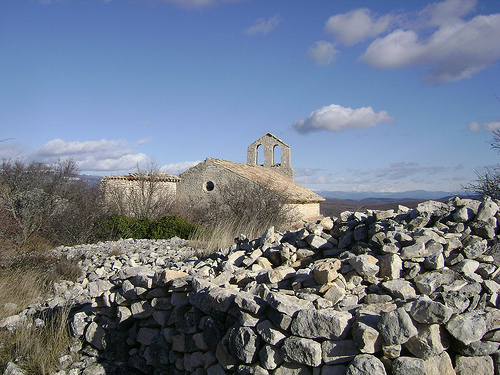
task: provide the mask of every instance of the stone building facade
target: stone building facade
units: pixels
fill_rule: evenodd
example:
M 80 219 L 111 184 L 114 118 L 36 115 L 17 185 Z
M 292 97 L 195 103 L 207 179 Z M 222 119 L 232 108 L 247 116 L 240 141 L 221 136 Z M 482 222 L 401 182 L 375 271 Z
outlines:
M 291 148 L 284 142 L 272 134 L 268 133 L 248 146 L 247 152 L 247 165 L 219 159 L 209 158 L 177 176 L 162 174 L 161 178 L 154 180 L 162 185 L 155 194 L 154 199 L 167 195 L 192 202 L 198 202 L 218 196 L 221 186 L 227 185 L 233 182 L 242 182 L 246 184 L 257 184 L 277 193 L 287 194 L 288 204 L 301 218 L 308 218 L 320 216 L 320 203 L 325 199 L 308 189 L 295 183 L 293 170 L 291 166 Z M 125 192 L 122 197 L 131 196 L 144 188 L 144 184 L 148 182 L 149 175 L 130 174 L 122 177 L 112 176 L 102 179 L 101 187 L 108 203 L 116 201 L 117 192 Z
M 156 173 L 152 175 L 135 173 L 131 173 L 123 176 L 106 176 L 102 179 L 100 188 L 104 199 L 104 203 L 113 212 L 128 216 L 136 217 L 147 216 L 155 218 L 163 216 L 169 205 L 173 203 L 177 190 L 177 184 L 180 180 L 179 177 L 166 173 Z
M 194 201 L 206 199 L 218 195 L 218 188 L 232 181 L 240 181 L 250 184 L 257 184 L 288 196 L 288 205 L 302 218 L 316 217 L 320 215 L 320 203 L 325 199 L 310 190 L 293 182 L 294 173 L 291 164 L 291 147 L 272 134 L 268 133 L 249 146 L 247 152 L 247 165 L 219 159 L 209 158 L 181 174 L 179 183 L 177 185 L 177 195 Z M 258 159 L 259 147 L 263 148 L 264 159 L 261 165 Z M 280 159 L 278 164 L 276 153 L 279 149 L 281 152 Z

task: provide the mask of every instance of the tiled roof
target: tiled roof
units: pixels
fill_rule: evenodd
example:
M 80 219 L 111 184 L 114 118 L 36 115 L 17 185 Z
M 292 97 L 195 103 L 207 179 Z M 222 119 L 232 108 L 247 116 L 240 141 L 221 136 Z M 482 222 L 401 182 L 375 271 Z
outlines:
M 258 165 L 253 166 L 219 159 L 207 158 L 207 162 L 211 162 L 236 174 L 244 178 L 263 186 L 269 186 L 271 190 L 276 190 L 290 195 L 291 203 L 317 203 L 326 200 L 312 191 L 288 179 L 282 175 L 268 168 Z
M 139 181 L 146 181 L 150 179 L 151 175 L 147 174 L 133 173 L 129 173 L 128 175 L 120 176 L 106 176 L 102 179 L 111 180 L 118 180 Z M 180 182 L 180 177 L 164 172 L 154 173 L 155 181 L 164 182 Z

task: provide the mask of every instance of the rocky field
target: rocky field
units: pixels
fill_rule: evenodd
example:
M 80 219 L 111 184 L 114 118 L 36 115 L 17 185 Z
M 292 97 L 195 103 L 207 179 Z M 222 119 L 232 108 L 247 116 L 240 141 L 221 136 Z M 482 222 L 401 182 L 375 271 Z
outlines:
M 58 248 L 53 251 L 78 260 L 85 274 L 76 283 L 61 282 L 54 286 L 55 297 L 0 322 L 2 329 L 15 330 L 30 317 L 37 318 L 42 326 L 54 311 L 70 305 L 69 323 L 73 339 L 69 354 L 61 357 L 59 374 L 316 374 L 320 375 L 341 374 L 405 374 L 499 374 L 500 314 L 498 297 L 500 290 L 500 249 L 497 233 L 498 203 L 488 199 L 481 201 L 454 198 L 447 202 L 425 201 L 412 208 L 400 206 L 395 209 L 342 213 L 337 217 L 326 217 L 299 230 L 280 233 L 271 228 L 256 240 L 240 235 L 232 247 L 200 260 L 187 241 L 176 238 L 162 241 L 131 240 Z M 4 373 L 13 374 L 22 370 L 12 362 Z

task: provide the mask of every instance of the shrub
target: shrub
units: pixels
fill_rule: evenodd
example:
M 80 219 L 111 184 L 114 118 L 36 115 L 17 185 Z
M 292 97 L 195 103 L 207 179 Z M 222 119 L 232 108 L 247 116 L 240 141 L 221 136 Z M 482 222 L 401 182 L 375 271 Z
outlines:
M 185 212 L 192 221 L 201 227 L 192 238 L 192 244 L 202 255 L 206 255 L 220 248 L 226 247 L 234 243 L 234 239 L 241 234 L 254 238 L 261 235 L 265 230 L 272 226 L 279 230 L 283 230 L 292 225 L 296 220 L 296 216 L 288 204 L 290 196 L 287 191 L 280 190 L 271 181 L 261 185 L 239 180 L 229 180 L 224 184 L 219 184 L 218 194 L 210 195 L 196 201 L 188 201 L 183 204 Z
M 0 236 L 1 242 L 11 248 L 31 251 L 41 243 L 56 245 L 62 244 L 69 245 L 90 241 L 93 237 L 93 227 L 97 217 L 101 214 L 98 189 L 76 178 L 77 172 L 76 165 L 72 160 L 58 162 L 53 165 L 33 162 L 28 164 L 18 161 L 3 161 L 0 170 L 0 225 Z
M 166 216 L 158 220 L 152 220 L 148 218 L 139 219 L 121 215 L 117 215 L 109 218 L 101 224 L 101 237 L 108 239 L 133 238 L 138 239 L 168 239 L 175 236 L 183 238 L 187 238 L 197 230 L 197 226 L 177 216 Z

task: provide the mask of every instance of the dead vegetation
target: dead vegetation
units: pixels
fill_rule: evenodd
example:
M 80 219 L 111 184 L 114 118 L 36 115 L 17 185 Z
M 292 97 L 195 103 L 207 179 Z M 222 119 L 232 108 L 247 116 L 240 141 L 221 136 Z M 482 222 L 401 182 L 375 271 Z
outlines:
M 234 239 L 241 234 L 254 238 L 259 236 L 272 225 L 279 231 L 289 227 L 297 220 L 296 214 L 288 207 L 289 195 L 286 191 L 272 189 L 272 182 L 260 185 L 239 180 L 231 180 L 219 187 L 218 195 L 210 195 L 197 202 L 188 202 L 187 207 L 188 219 L 201 227 L 191 239 L 192 246 L 199 250 L 200 254 L 207 255 L 216 250 L 234 244 Z

